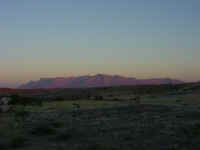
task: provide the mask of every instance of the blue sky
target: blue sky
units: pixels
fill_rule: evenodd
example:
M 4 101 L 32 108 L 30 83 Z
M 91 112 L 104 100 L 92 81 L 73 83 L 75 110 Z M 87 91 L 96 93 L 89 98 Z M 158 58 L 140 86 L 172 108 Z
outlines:
M 168 77 L 177 78 L 188 81 L 200 80 L 199 60 L 200 56 L 200 0 L 169 0 L 165 1 L 157 0 L 68 0 L 0 0 L 0 84 L 8 84 L 15 85 L 30 80 L 35 80 L 41 77 L 47 77 L 79 75 L 100 73 L 111 74 L 117 74 L 141 78 Z

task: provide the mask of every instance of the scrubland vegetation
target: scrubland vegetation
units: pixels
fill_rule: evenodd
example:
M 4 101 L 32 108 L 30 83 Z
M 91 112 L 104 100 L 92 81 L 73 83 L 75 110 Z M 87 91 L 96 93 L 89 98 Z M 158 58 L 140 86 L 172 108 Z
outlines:
M 128 150 L 147 150 L 152 149 L 157 150 L 186 149 L 200 149 L 200 88 L 199 84 L 186 84 L 182 85 L 141 86 L 132 87 L 130 86 L 124 87 L 120 87 L 81 89 L 59 89 L 49 92 L 29 94 L 20 93 L 12 94 L 2 94 L 0 97 L 12 97 L 10 104 L 12 108 L 8 113 L 0 113 L 0 149 L 5 150 L 19 149 L 22 150 L 64 150 L 68 149 L 75 150 L 119 150 L 123 149 Z M 137 102 L 139 98 L 139 103 Z

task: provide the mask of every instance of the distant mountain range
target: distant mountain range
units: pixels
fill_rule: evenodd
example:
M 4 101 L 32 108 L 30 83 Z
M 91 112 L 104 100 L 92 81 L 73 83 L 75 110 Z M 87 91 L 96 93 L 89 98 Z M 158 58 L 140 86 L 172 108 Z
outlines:
M 113 75 L 97 74 L 98 75 L 90 76 L 91 75 L 74 77 L 58 78 L 41 78 L 40 80 L 36 81 L 31 81 L 20 86 L 17 88 L 23 89 L 27 89 L 46 88 L 83 88 L 102 87 L 118 86 L 129 85 L 150 85 L 169 84 L 180 84 L 185 82 L 179 80 L 167 78 L 146 79 L 138 79 L 130 77 L 125 77 L 117 75 Z

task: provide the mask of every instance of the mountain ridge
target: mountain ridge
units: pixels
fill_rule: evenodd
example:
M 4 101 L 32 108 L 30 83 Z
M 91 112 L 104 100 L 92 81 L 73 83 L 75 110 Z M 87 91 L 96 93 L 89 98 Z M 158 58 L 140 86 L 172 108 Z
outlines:
M 35 81 L 31 81 L 27 83 L 23 84 L 18 87 L 20 89 L 24 89 L 49 88 L 84 88 L 103 87 L 115 86 L 132 85 L 147 85 L 172 84 L 179 84 L 184 83 L 183 81 L 175 79 L 167 78 L 163 78 L 143 79 L 139 79 L 132 77 L 127 77 L 116 75 L 97 74 L 95 75 L 86 75 L 74 77 L 65 77 L 45 78 L 40 78 L 40 80 Z

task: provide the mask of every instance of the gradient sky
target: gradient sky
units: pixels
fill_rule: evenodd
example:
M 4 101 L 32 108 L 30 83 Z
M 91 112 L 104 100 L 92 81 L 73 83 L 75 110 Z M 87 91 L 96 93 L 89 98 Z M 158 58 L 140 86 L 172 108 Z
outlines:
M 110 74 L 116 74 L 141 78 L 150 78 L 165 77 L 178 78 L 187 81 L 193 81 L 200 80 L 200 0 L 0 0 L 0 85 L 15 85 L 30 80 L 35 80 L 41 77 L 58 77 L 101 73 Z

